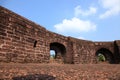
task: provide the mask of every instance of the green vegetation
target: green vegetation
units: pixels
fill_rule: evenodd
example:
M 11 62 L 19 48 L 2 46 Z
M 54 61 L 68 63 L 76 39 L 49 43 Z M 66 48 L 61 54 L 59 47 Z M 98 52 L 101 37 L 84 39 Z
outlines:
M 99 53 L 98 56 L 98 61 L 104 62 L 105 60 L 106 62 L 105 56 L 103 54 Z

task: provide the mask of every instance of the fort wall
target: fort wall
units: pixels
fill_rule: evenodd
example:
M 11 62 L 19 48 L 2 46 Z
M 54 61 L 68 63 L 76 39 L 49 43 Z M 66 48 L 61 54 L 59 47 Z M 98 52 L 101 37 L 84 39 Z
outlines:
M 24 63 L 49 63 L 50 61 L 50 50 L 55 50 L 56 54 L 56 61 L 61 61 L 65 63 L 71 63 L 78 64 L 82 63 L 83 64 L 92 63 L 96 63 L 96 52 L 101 49 L 104 50 L 109 50 L 112 54 L 113 57 L 118 64 L 120 60 L 119 52 L 120 50 L 120 41 L 106 42 L 96 42 L 85 40 L 77 39 L 72 37 L 68 37 L 52 32 L 47 30 L 43 27 L 21 16 L 17 14 L 2 7 L 0 7 L 0 62 L 5 62 Z M 103 49 L 104 48 L 106 49 Z

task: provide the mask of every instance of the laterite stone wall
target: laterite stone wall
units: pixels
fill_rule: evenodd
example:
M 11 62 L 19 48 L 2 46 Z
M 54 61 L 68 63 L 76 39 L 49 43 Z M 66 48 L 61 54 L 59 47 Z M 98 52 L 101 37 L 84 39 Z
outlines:
M 120 42 L 119 40 L 110 42 L 96 42 L 85 40 L 78 39 L 61 35 L 47 30 L 43 27 L 21 16 L 7 9 L 0 6 L 0 62 L 7 63 L 5 62 L 24 63 L 49 63 L 50 61 L 50 50 L 54 49 L 57 53 L 56 53 L 58 58 L 59 55 L 58 61 L 60 58 L 64 63 L 85 64 L 92 63 L 96 63 L 96 53 L 99 49 L 104 48 L 108 50 L 112 53 L 113 57 L 118 64 L 120 61 L 120 52 L 119 54 L 120 48 Z

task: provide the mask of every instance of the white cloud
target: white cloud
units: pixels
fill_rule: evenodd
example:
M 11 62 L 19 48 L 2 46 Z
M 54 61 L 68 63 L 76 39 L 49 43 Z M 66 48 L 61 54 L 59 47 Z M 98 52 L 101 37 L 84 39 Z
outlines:
M 71 34 L 78 33 L 91 31 L 95 31 L 96 29 L 96 25 L 93 23 L 89 21 L 81 20 L 79 18 L 73 17 L 72 19 L 68 20 L 69 19 L 64 19 L 61 23 L 54 25 L 55 28 L 58 33 L 73 33 Z
M 120 0 L 99 0 L 99 1 L 103 8 L 107 9 L 107 11 L 106 11 L 102 14 L 99 16 L 101 20 L 102 19 L 103 19 L 113 15 L 118 15 L 120 12 Z
M 80 6 L 76 6 L 78 7 L 75 7 L 75 16 L 80 16 L 78 15 L 86 16 L 94 14 L 97 12 L 97 8 L 93 7 L 89 7 L 89 10 L 82 10 Z

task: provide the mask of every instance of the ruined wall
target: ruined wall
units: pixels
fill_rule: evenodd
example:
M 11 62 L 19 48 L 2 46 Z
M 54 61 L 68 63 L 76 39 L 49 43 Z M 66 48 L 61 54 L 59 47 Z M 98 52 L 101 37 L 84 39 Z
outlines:
M 120 40 L 116 40 L 115 42 L 114 40 L 114 45 L 118 48 L 117 51 L 118 52 L 120 53 L 119 50 L 120 52 Z
M 76 39 L 74 38 L 70 38 L 73 43 L 73 55 L 74 63 L 76 64 L 83 63 L 81 64 L 91 63 L 95 63 L 96 62 L 95 57 L 95 47 L 93 42 L 92 41 L 88 41 Z
M 48 56 L 46 50 L 45 35 L 46 37 L 46 29 L 26 19 L 16 14 L 1 7 L 0 8 L 0 61 L 3 62 L 48 62 Z
M 52 43 L 56 42 L 61 44 L 65 46 L 66 50 L 66 54 L 64 55 L 65 61 L 65 62 L 70 63 L 72 63 L 72 56 L 70 52 L 68 53 L 70 47 L 67 46 L 69 46 L 69 42 L 67 37 L 54 33 L 51 32 L 47 30 L 41 26 L 34 23 L 12 12 L 2 7 L 0 7 L 0 62 L 36 62 L 38 63 L 49 62 L 50 54 L 50 43 Z
M 75 39 L 77 38 L 68 37 L 55 33 L 51 32 L 47 30 L 43 27 L 34 23 L 34 22 L 28 20 L 2 7 L 0 7 L 0 62 L 7 62 L 33 63 L 49 63 L 50 57 L 50 50 L 54 49 L 57 53 L 57 57 L 59 54 L 60 58 L 55 59 L 60 59 L 65 63 L 73 63 L 77 64 L 82 63 L 96 63 L 96 51 L 100 49 L 101 48 L 105 48 L 109 50 L 113 53 L 115 59 L 118 64 L 120 61 L 120 52 L 119 54 L 120 49 L 119 45 L 120 41 L 108 42 L 94 42 L 85 40 Z
M 116 40 L 115 42 L 114 40 L 114 54 L 116 63 L 120 63 L 120 40 Z
M 63 36 L 59 34 L 54 33 L 49 31 L 47 31 L 46 36 L 46 42 L 49 49 L 48 50 L 50 50 L 50 44 L 53 43 L 57 43 L 62 44 L 65 48 L 66 50 L 64 51 L 66 51 L 64 55 L 63 54 L 64 62 L 67 63 L 72 63 L 72 53 L 70 49 L 72 49 L 72 45 L 71 47 L 69 41 L 68 37 Z M 56 45 L 56 47 L 57 47 L 57 46 Z M 50 51 L 48 51 L 48 52 L 49 52 Z
M 96 42 L 95 41 L 96 51 L 102 48 L 104 48 L 109 49 L 113 54 L 114 52 L 114 42 L 110 41 L 112 42 Z

